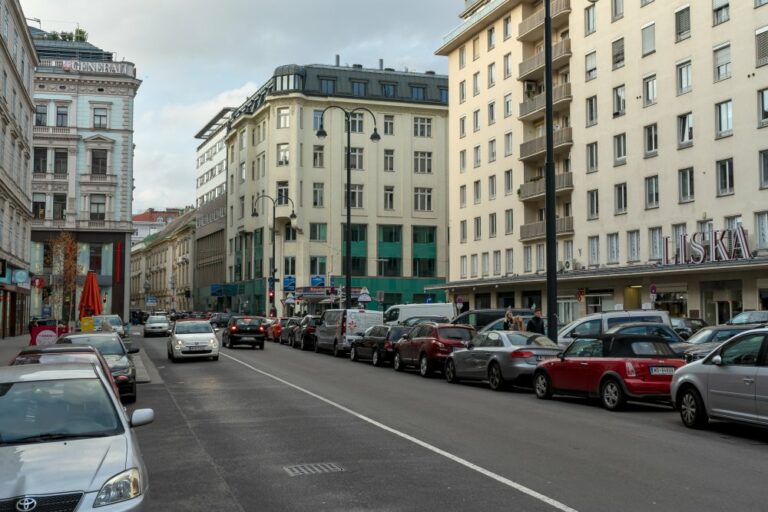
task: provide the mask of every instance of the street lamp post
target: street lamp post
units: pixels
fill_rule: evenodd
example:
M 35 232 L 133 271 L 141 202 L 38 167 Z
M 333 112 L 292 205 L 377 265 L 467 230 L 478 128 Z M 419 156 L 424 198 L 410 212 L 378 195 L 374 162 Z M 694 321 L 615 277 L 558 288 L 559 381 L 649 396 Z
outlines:
M 289 217 L 293 225 L 296 221 L 295 206 L 294 202 L 286 195 L 279 194 L 277 199 L 265 194 L 261 194 L 254 199 L 252 217 L 258 217 L 258 212 L 255 206 L 256 202 L 263 199 L 271 200 L 273 206 L 272 213 L 272 225 L 271 242 L 272 262 L 270 270 L 269 286 L 268 289 L 269 291 L 268 296 L 271 307 L 270 310 L 275 307 L 275 275 L 277 270 L 275 237 L 276 233 L 276 208 L 279 200 L 284 200 L 291 203 L 292 209 L 291 213 Z
M 328 135 L 324 128 L 324 114 L 330 109 L 336 109 L 340 110 L 344 113 L 347 132 L 346 165 L 346 190 L 345 194 L 346 200 L 346 223 L 345 230 L 346 234 L 344 263 L 345 283 L 345 309 L 351 309 L 352 276 L 351 275 L 352 271 L 351 240 L 352 236 L 351 217 L 351 116 L 357 112 L 367 112 L 372 116 L 374 123 L 374 128 L 369 140 L 373 142 L 377 142 L 381 139 L 377 131 L 376 122 L 376 118 L 372 111 L 364 107 L 359 107 L 349 110 L 336 105 L 330 105 L 323 110 L 320 117 L 320 126 L 316 134 L 319 139 L 323 139 Z

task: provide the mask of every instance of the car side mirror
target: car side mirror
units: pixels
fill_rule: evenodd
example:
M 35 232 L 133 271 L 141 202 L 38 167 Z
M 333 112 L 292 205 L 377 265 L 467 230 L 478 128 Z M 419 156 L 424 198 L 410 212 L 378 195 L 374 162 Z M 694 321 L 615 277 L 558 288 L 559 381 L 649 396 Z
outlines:
M 214 330 L 215 333 L 220 333 L 222 329 L 220 327 L 216 327 Z
M 723 364 L 722 359 L 723 358 L 719 355 L 714 355 L 711 360 L 712 364 L 719 366 Z
M 557 358 L 558 358 L 562 361 L 566 360 L 565 359 L 565 354 L 564 352 L 560 352 L 558 353 L 557 354 Z
M 130 354 L 134 354 L 139 353 L 140 349 L 141 348 L 135 347 L 129 347 L 127 350 L 129 355 Z
M 475 344 L 470 342 L 466 344 L 466 348 L 469 350 L 471 350 L 475 348 Z
M 154 418 L 154 413 L 153 409 L 146 408 L 144 409 L 138 409 L 133 412 L 130 423 L 132 427 L 137 427 L 141 426 L 146 425 L 153 422 Z

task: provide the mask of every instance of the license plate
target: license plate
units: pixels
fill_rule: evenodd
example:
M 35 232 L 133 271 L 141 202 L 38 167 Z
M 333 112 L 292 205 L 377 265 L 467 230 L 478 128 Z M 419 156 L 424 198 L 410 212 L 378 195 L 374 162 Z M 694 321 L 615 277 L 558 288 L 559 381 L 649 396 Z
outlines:
M 554 358 L 554 356 L 546 355 L 537 355 L 536 357 L 536 361 L 540 361 Z
M 240 340 L 243 341 L 255 341 L 255 338 L 253 337 L 241 337 Z
M 650 367 L 650 371 L 651 375 L 673 375 L 675 370 L 675 368 L 671 367 Z
M 190 351 L 203 351 L 207 350 L 207 347 L 205 346 L 192 346 L 187 348 Z

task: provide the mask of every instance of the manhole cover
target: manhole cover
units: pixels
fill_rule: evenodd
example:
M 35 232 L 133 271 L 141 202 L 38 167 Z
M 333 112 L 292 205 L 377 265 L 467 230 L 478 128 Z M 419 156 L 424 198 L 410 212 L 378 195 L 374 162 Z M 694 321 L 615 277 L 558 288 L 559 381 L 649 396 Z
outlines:
M 287 466 L 283 468 L 291 477 L 307 475 L 330 473 L 343 472 L 344 468 L 334 463 L 314 463 L 312 464 L 303 464 L 291 466 Z

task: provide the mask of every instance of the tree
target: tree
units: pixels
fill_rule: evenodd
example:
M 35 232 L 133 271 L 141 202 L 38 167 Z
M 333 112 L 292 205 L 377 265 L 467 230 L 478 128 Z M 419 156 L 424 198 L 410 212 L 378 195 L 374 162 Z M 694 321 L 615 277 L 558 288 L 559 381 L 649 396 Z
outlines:
M 86 42 L 88 38 L 88 34 L 84 29 L 80 28 L 76 28 L 74 32 L 74 41 L 79 42 Z
M 73 41 L 75 35 L 71 32 L 67 32 L 63 31 L 61 33 L 60 31 L 60 36 L 63 41 Z
M 49 255 L 49 261 L 45 262 L 47 267 L 51 268 L 51 282 L 52 288 L 51 299 L 53 303 L 53 314 L 56 319 L 64 318 L 69 321 L 74 319 L 78 270 L 77 261 L 77 244 L 71 232 L 62 231 L 50 242 L 51 248 Z
M 48 35 L 47 39 L 52 40 L 60 40 L 61 38 L 59 32 L 55 31 L 51 31 L 53 32 L 49 32 Z

